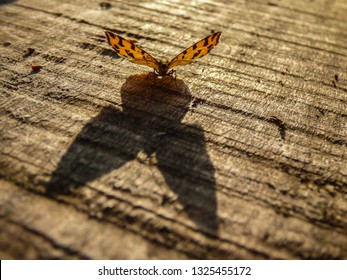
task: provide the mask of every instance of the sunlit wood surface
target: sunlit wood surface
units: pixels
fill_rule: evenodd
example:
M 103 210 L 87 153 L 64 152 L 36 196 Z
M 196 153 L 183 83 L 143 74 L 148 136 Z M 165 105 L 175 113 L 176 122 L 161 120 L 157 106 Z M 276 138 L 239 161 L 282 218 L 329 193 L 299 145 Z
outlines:
M 60 1 L 19 0 L 0 3 L 0 259 L 322 259 L 347 259 L 347 1 L 258 0 L 254 1 L 107 1 L 110 5 L 100 5 L 101 1 L 66 0 Z M 155 79 L 150 68 L 134 64 L 116 55 L 105 39 L 104 30 L 139 40 L 137 44 L 157 58 L 172 57 L 213 32 L 222 31 L 221 40 L 209 55 L 189 65 L 176 68 L 176 78 Z

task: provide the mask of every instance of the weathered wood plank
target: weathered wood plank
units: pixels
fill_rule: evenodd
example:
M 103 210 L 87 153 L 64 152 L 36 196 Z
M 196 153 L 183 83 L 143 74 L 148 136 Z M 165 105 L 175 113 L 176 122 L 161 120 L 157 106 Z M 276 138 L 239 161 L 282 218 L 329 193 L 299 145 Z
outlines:
M 90 218 L 86 215 L 64 204 L 60 204 L 40 196 L 30 193 L 2 180 L 0 185 L 2 197 L 1 195 L 2 214 L 6 217 L 1 219 L 2 231 L 1 247 L 7 249 L 2 251 L 1 258 L 7 257 L 3 254 L 9 253 L 9 257 L 24 258 L 67 258 L 88 259 L 92 258 L 97 259 L 109 258 L 114 259 L 123 259 L 164 258 L 169 255 L 175 258 L 183 258 L 180 254 L 157 245 L 150 243 L 134 233 L 120 229 L 116 226 L 98 222 Z M 121 243 L 118 238 L 122 236 Z
M 0 249 L 2 258 L 103 258 L 258 258 L 324 258 L 347 259 L 347 85 L 346 72 L 347 66 L 346 5 L 344 1 L 318 1 L 308 4 L 301 1 L 195 1 L 196 5 L 174 2 L 148 1 L 112 2 L 110 9 L 101 9 L 98 1 L 52 1 L 24 0 L 0 5 L 0 109 L 0 176 L 1 236 Z M 177 80 L 151 81 L 147 76 L 148 69 L 119 58 L 107 44 L 103 34 L 105 29 L 138 39 L 141 46 L 156 57 L 173 56 L 214 30 L 222 30 L 221 42 L 209 56 L 191 65 L 177 68 Z M 43 66 L 39 72 L 31 72 L 33 65 Z

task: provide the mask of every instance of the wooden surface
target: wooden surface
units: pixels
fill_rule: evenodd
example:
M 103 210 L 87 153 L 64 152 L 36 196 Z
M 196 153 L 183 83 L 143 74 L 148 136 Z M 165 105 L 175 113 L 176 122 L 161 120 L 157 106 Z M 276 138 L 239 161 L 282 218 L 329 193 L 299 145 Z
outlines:
M 21 0 L 0 2 L 0 258 L 5 259 L 189 259 L 193 258 L 268 259 L 347 259 L 347 14 L 347 1 L 264 1 L 115 1 L 109 1 L 111 8 L 99 6 L 101 1 L 57 1 Z M 110 30 L 124 37 L 134 37 L 142 47 L 155 57 L 172 57 L 213 31 L 222 31 L 220 44 L 206 57 L 190 65 L 177 68 L 177 79 L 152 80 L 146 76 L 150 68 L 129 63 L 115 54 L 105 41 L 104 30 Z M 42 70 L 32 71 L 32 66 L 42 66 Z

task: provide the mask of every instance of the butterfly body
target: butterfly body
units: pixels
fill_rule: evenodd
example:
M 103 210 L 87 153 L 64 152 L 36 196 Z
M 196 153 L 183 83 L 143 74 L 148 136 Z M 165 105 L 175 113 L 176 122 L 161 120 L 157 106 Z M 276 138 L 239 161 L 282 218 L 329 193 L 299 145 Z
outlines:
M 158 76 L 168 76 L 172 75 L 169 73 L 173 73 L 174 70 L 172 69 L 171 71 L 169 68 L 169 60 L 167 59 L 162 59 L 158 60 L 158 72 L 156 69 L 155 71 Z
M 221 32 L 217 32 L 210 35 L 196 43 L 179 54 L 171 60 L 164 59 L 160 60 L 156 59 L 145 51 L 139 47 L 133 42 L 109 31 L 105 31 L 106 37 L 109 43 L 117 53 L 120 56 L 130 59 L 130 62 L 138 64 L 145 65 L 154 69 L 156 75 L 161 76 L 171 76 L 175 71 L 173 67 L 186 65 L 191 63 L 194 59 L 202 57 L 207 55 L 218 43 Z

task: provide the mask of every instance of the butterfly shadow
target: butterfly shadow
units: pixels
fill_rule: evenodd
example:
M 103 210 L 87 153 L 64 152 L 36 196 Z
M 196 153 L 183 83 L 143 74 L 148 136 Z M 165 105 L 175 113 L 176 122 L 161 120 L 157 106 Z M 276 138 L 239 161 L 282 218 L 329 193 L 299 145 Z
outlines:
M 121 88 L 122 105 L 120 110 L 112 106 L 102 109 L 98 115 L 86 124 L 62 157 L 47 186 L 46 190 L 51 195 L 70 193 L 73 189 L 84 186 L 103 175 L 121 167 L 126 163 L 137 159 L 140 153 L 150 158 L 156 158 L 155 167 L 159 169 L 167 185 L 177 198 L 187 216 L 198 226 L 201 232 L 214 237 L 218 235 L 217 206 L 215 188 L 215 170 L 206 149 L 204 133 L 202 127 L 198 124 L 185 124 L 181 122 L 187 113 L 192 100 L 191 92 L 182 80 L 168 78 L 160 79 L 153 79 L 145 75 L 133 75 L 128 78 Z M 166 203 L 163 197 L 163 204 Z

